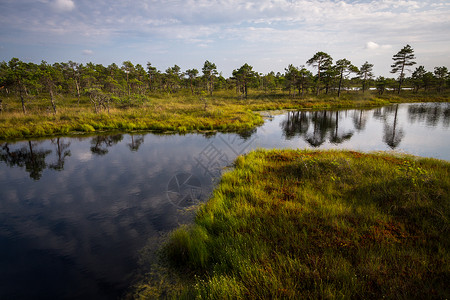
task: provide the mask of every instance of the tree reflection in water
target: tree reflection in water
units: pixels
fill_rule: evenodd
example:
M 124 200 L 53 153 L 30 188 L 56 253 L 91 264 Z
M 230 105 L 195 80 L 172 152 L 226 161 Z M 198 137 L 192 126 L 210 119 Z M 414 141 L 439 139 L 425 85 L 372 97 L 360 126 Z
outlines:
M 0 151 L 0 161 L 4 161 L 8 166 L 12 167 L 16 166 L 21 167 L 25 167 L 25 169 L 29 174 L 30 178 L 37 180 L 41 178 L 43 170 L 46 169 L 47 165 L 45 160 L 48 155 L 53 151 L 49 150 L 37 149 L 37 142 L 28 141 L 26 145 L 18 149 L 11 150 L 8 143 L 2 144 Z
M 283 131 L 283 135 L 289 140 L 297 136 L 302 137 L 307 143 L 313 147 L 319 147 L 325 143 L 327 139 L 334 144 L 339 144 L 350 139 L 353 135 L 353 131 L 340 132 L 339 127 L 340 111 L 317 111 L 313 112 L 297 111 L 295 112 L 288 112 L 286 119 L 281 122 L 281 126 Z M 310 130 L 311 126 L 312 124 L 312 130 Z
M 333 122 L 327 116 L 327 111 L 315 111 L 312 116 L 313 128 L 313 134 L 306 134 L 305 140 L 313 147 L 318 147 L 322 145 L 326 140 L 326 135 L 328 130 L 331 129 Z M 330 116 L 332 114 L 328 114 Z
M 445 104 L 441 103 L 422 103 L 420 104 L 415 104 L 408 106 L 408 119 L 411 124 L 418 122 L 424 122 L 430 127 L 434 127 L 438 126 L 439 122 L 442 121 L 442 123 L 447 129 L 450 124 L 450 104 L 448 103 Z
M 283 134 L 285 138 L 289 140 L 296 136 L 302 136 L 308 132 L 309 126 L 309 121 L 310 123 L 308 112 L 300 111 L 291 111 L 287 113 L 287 118 L 281 122 L 281 126 L 283 130 Z
M 108 148 L 112 147 L 124 139 L 122 134 L 115 134 L 117 135 L 112 135 L 98 136 L 94 137 L 91 141 L 91 149 L 90 147 L 91 152 L 97 155 L 104 155 L 108 153 L 109 152 Z
M 246 130 L 241 131 L 237 133 L 242 140 L 245 141 L 246 141 L 254 135 L 252 134 L 255 134 L 257 130 L 255 127 L 254 129 Z
M 131 142 L 127 144 L 130 150 L 134 152 L 138 151 L 139 149 L 139 148 L 144 141 L 144 135 L 130 135 L 131 138 Z
M 289 140 L 295 137 L 302 137 L 311 147 L 321 147 L 327 140 L 334 144 L 340 144 L 351 139 L 354 135 L 354 131 L 361 132 L 366 131 L 369 118 L 368 110 L 351 110 L 347 111 L 316 111 L 312 112 L 302 111 L 292 111 L 287 113 L 286 118 L 280 124 L 284 137 Z M 374 109 L 372 115 L 373 119 L 381 122 L 383 127 L 383 136 L 382 141 L 392 149 L 397 148 L 405 137 L 405 132 L 400 123 L 399 104 Z M 415 104 L 408 105 L 408 119 L 410 123 L 424 123 L 429 127 L 436 127 L 442 120 L 443 127 L 448 127 L 450 123 L 450 104 L 435 103 Z M 353 126 L 353 130 L 342 130 L 339 123 L 341 118 L 347 118 L 347 113 L 349 113 Z
M 58 137 L 50 140 L 51 145 L 53 145 L 54 149 L 49 148 L 49 146 L 42 142 L 30 141 L 14 144 L 6 143 L 0 144 L 0 161 L 4 161 L 8 167 L 24 167 L 29 174 L 30 178 L 37 180 L 41 179 L 44 169 L 50 169 L 58 171 L 62 171 L 66 162 L 66 158 L 71 156 L 70 146 L 72 142 L 67 142 L 64 138 Z M 91 143 L 91 152 L 98 155 L 104 155 L 108 153 L 108 149 L 122 141 L 123 135 L 118 133 L 117 135 L 99 136 L 92 138 Z M 127 144 L 131 151 L 137 151 L 144 141 L 144 135 L 138 135 L 135 136 L 131 135 L 131 142 Z M 51 153 L 55 153 L 56 157 L 53 161 L 48 162 L 48 157 Z
M 355 129 L 359 132 L 360 131 L 364 131 L 366 127 L 367 119 L 367 115 L 364 110 L 355 110 L 353 114 L 353 121 Z
M 70 142 L 66 143 L 65 143 L 59 137 L 51 140 L 52 144 L 56 146 L 55 152 L 56 150 L 57 160 L 53 163 L 49 164 L 49 168 L 60 171 L 64 169 L 64 165 L 66 157 L 70 156 L 71 154 L 70 150 L 66 150 L 70 147 Z
M 330 137 L 330 142 L 334 144 L 339 144 L 347 140 L 350 140 L 353 135 L 353 131 L 351 131 L 339 133 L 339 117 L 340 113 L 341 112 L 337 111 L 335 113 L 335 129 L 332 133 Z
M 446 128 L 448 128 L 450 124 L 450 104 L 447 104 L 447 107 L 444 109 L 443 114 L 443 123 Z
M 375 108 L 373 111 L 373 118 L 378 120 L 382 120 L 383 118 L 383 108 L 379 107 L 381 108 Z
M 402 128 L 401 127 L 399 128 L 397 124 L 398 120 L 398 103 L 397 105 L 390 107 L 385 108 L 385 119 L 383 140 L 391 149 L 395 149 L 399 145 L 402 140 L 404 136 L 404 132 Z M 394 117 L 392 125 L 388 123 L 388 115 L 392 114 L 393 113 L 394 113 Z

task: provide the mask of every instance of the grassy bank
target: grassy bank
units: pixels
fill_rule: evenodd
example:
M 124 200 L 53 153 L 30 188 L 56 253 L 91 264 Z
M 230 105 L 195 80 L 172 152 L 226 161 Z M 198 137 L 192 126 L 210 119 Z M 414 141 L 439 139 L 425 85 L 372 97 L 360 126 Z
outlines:
M 339 98 L 332 95 L 309 96 L 302 98 L 292 98 L 283 93 L 266 94 L 256 92 L 250 95 L 248 99 L 239 99 L 233 91 L 218 91 L 211 97 L 200 97 L 187 94 L 142 96 L 135 98 L 117 99 L 109 105 L 109 111 L 105 109 L 98 113 L 94 113 L 93 107 L 90 103 L 88 98 L 82 98 L 79 105 L 76 98 L 56 97 L 57 114 L 53 114 L 48 100 L 36 97 L 29 97 L 26 103 L 27 113 L 23 115 L 20 101 L 15 97 L 8 97 L 3 99 L 3 110 L 0 115 L 0 140 L 7 140 L 49 136 L 110 131 L 136 131 L 140 130 L 161 132 L 170 131 L 182 132 L 215 130 L 222 131 L 235 131 L 246 130 L 263 123 L 262 118 L 254 111 L 263 110 L 288 109 L 318 109 L 368 107 L 380 106 L 396 102 L 422 102 L 437 101 L 446 102 L 450 100 L 450 96 L 437 94 L 433 95 L 406 93 L 400 96 L 391 94 L 382 97 L 369 93 L 345 93 Z
M 450 164 L 442 161 L 404 156 L 394 156 L 383 153 L 374 154 L 340 151 L 329 151 L 261 150 L 237 158 L 234 170 L 225 174 L 210 200 L 200 208 L 194 224 L 175 230 L 162 250 L 169 272 L 166 276 L 160 275 L 157 280 L 141 282 L 133 295 L 138 298 L 168 297 L 194 299 L 268 299 L 337 298 L 444 299 L 450 296 L 448 284 L 450 280 L 450 194 Z

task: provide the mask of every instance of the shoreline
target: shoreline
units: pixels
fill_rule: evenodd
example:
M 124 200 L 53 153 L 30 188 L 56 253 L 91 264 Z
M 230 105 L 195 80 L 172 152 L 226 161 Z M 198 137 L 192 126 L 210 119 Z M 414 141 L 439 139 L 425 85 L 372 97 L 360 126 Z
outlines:
M 48 138 L 71 135 L 100 134 L 115 132 L 131 133 L 136 132 L 173 133 L 236 132 L 250 130 L 264 123 L 262 116 L 258 112 L 262 111 L 285 110 L 309 110 L 369 108 L 401 103 L 450 102 L 448 96 L 413 99 L 406 97 L 379 98 L 372 95 L 365 95 L 368 99 L 357 100 L 359 95 L 352 94 L 353 99 L 337 99 L 331 96 L 324 98 L 264 99 L 250 98 L 246 100 L 227 99 L 221 95 L 207 99 L 207 105 L 202 101 L 194 97 L 162 99 L 150 99 L 148 103 L 140 107 L 122 109 L 118 108 L 111 108 L 109 112 L 94 113 L 87 102 L 82 107 L 72 106 L 62 106 L 56 116 L 50 113 L 44 114 L 39 111 L 23 114 L 16 111 L 11 112 L 5 111 L 0 115 L 0 142 L 18 141 L 35 138 Z

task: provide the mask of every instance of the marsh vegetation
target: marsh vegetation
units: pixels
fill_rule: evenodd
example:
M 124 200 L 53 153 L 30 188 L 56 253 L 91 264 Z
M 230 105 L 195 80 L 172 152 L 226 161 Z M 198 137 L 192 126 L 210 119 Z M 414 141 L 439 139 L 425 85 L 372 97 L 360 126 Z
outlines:
M 210 200 L 200 208 L 194 224 L 175 230 L 162 250 L 162 259 L 166 274 L 141 283 L 136 289 L 135 297 L 164 297 L 212 299 L 337 298 L 444 298 L 448 296 L 449 263 L 450 166 L 447 162 L 431 159 L 375 153 L 367 154 L 349 151 L 259 150 L 236 159 L 233 170 L 225 174 Z

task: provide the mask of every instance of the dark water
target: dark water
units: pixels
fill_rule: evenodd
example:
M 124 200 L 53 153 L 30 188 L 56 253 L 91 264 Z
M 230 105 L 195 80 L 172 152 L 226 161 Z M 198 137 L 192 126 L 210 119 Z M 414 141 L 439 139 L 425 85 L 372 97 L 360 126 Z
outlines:
M 193 211 L 185 209 L 206 200 L 223 168 L 231 163 L 237 155 L 255 148 L 341 148 L 365 151 L 380 150 L 393 150 L 428 157 L 433 157 L 450 161 L 450 103 L 436 104 L 403 104 L 371 110 L 289 112 L 269 117 L 262 127 L 243 134 L 189 135 L 134 135 L 122 134 L 77 138 L 61 138 L 0 144 L 0 299 L 115 299 L 121 296 L 132 280 L 138 265 L 139 251 L 158 237 L 182 224 L 192 221 Z

